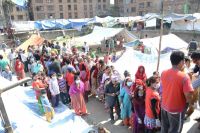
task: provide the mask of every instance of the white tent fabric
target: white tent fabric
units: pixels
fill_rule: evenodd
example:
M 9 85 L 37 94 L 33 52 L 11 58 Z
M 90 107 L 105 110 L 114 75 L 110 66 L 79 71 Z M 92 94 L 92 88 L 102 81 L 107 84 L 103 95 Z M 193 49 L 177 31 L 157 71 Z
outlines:
M 13 21 L 12 24 L 12 28 L 16 31 L 26 31 L 35 30 L 34 21 Z
M 126 30 L 122 28 L 107 28 L 95 26 L 92 33 L 78 38 L 75 38 L 75 41 L 78 42 L 86 42 L 90 45 L 94 45 L 101 44 L 101 43 L 104 39 L 108 39 L 115 36 L 116 35 L 123 32 L 122 36 L 124 36 L 126 40 L 126 37 L 128 41 L 129 41 L 133 40 L 132 41 L 136 39 L 137 38 Z
M 146 70 L 145 70 L 148 77 L 152 76 L 152 74 L 155 70 L 156 72 L 157 64 L 157 56 L 153 55 L 144 54 L 138 51 L 133 50 L 133 48 L 128 47 L 125 52 L 116 62 L 112 64 L 115 67 L 116 71 L 117 69 L 122 76 L 125 70 L 126 70 L 130 72 L 131 73 L 131 77 L 134 78 L 136 73 L 139 66 L 142 65 L 144 66 Z M 168 54 L 163 54 L 161 55 L 161 59 L 160 63 L 159 72 L 163 72 L 162 71 L 171 67 L 170 58 L 170 54 L 172 53 L 166 53 Z
M 193 30 L 200 31 L 200 13 L 193 13 L 195 14 L 191 14 L 190 17 L 190 18 L 194 18 L 190 20 L 189 20 L 185 17 L 182 18 L 177 20 L 172 21 L 171 29 L 174 30 L 186 30 L 191 31 Z M 187 14 L 186 16 L 188 16 Z
M 167 34 L 169 35 L 164 35 L 162 36 L 161 51 L 165 50 L 166 48 L 177 49 L 187 48 L 188 44 L 189 43 L 187 43 L 183 40 L 177 36 L 173 34 Z M 145 46 L 150 47 L 156 48 L 158 51 L 159 47 L 159 42 L 160 38 L 159 36 L 157 37 L 151 38 L 141 39 L 141 40 Z

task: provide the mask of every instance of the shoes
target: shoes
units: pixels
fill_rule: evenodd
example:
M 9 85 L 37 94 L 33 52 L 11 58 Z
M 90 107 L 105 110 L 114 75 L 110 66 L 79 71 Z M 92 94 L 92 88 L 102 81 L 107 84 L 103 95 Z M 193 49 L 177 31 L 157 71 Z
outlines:
M 116 122 L 113 120 L 110 121 L 112 125 L 113 124 Z

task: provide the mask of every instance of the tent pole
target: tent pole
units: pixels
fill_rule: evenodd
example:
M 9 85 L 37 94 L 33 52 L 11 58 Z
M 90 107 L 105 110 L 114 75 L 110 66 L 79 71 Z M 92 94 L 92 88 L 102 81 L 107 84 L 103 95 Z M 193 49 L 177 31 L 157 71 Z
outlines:
M 161 21 L 160 34 L 160 38 L 159 45 L 158 56 L 157 65 L 157 69 L 155 70 L 159 71 L 160 60 L 161 48 L 162 39 L 163 31 L 163 21 L 164 15 L 163 4 L 163 0 L 161 0 L 161 11 L 162 17 Z

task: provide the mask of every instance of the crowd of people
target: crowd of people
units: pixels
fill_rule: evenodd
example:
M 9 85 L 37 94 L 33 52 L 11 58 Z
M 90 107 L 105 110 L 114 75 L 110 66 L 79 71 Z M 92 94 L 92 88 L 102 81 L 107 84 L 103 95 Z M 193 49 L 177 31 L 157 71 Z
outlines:
M 79 52 L 76 47 L 69 48 L 64 42 L 63 45 L 47 43 L 42 46 L 42 49 L 31 46 L 29 46 L 27 50 L 21 50 L 16 51 L 12 49 L 8 56 L 0 55 L 0 62 L 1 76 L 11 81 L 14 73 L 15 73 L 19 81 L 28 75 L 33 78 L 32 87 L 35 92 L 36 97 L 41 114 L 46 116 L 47 121 L 51 122 L 51 120 L 54 116 L 54 108 L 57 108 L 61 102 L 74 110 L 75 114 L 81 116 L 88 115 L 86 103 L 90 100 L 90 97 L 98 98 L 101 103 L 105 105 L 105 110 L 109 111 L 112 125 L 118 119 L 122 119 L 122 125 L 132 128 L 134 133 L 153 133 L 159 130 L 163 133 L 181 133 L 186 112 L 190 109 L 194 107 L 193 91 L 200 85 L 200 81 L 197 80 L 192 84 L 191 74 L 199 72 L 200 62 L 200 52 L 195 52 L 191 54 L 191 58 L 186 58 L 183 52 L 179 51 L 172 52 L 170 59 L 172 66 L 173 67 L 162 72 L 161 77 L 158 71 L 153 72 L 151 77 L 147 77 L 145 70 L 145 66 L 139 66 L 134 78 L 128 71 L 124 71 L 124 75 L 122 77 L 113 66 L 109 64 L 108 60 L 110 60 L 109 53 L 102 59 L 89 50 L 89 47 L 85 44 L 82 52 Z M 191 59 L 196 65 L 195 69 L 190 69 L 190 63 Z M 113 117 L 116 112 L 117 118 Z M 187 62 L 187 66 L 185 65 L 185 61 Z

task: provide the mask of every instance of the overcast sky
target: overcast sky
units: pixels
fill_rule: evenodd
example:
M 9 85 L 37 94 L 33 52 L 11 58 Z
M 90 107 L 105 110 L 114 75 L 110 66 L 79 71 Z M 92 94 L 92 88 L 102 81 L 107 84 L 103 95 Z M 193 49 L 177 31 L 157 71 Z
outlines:
M 114 4 L 114 0 L 110 0 L 110 3 L 113 4 Z

